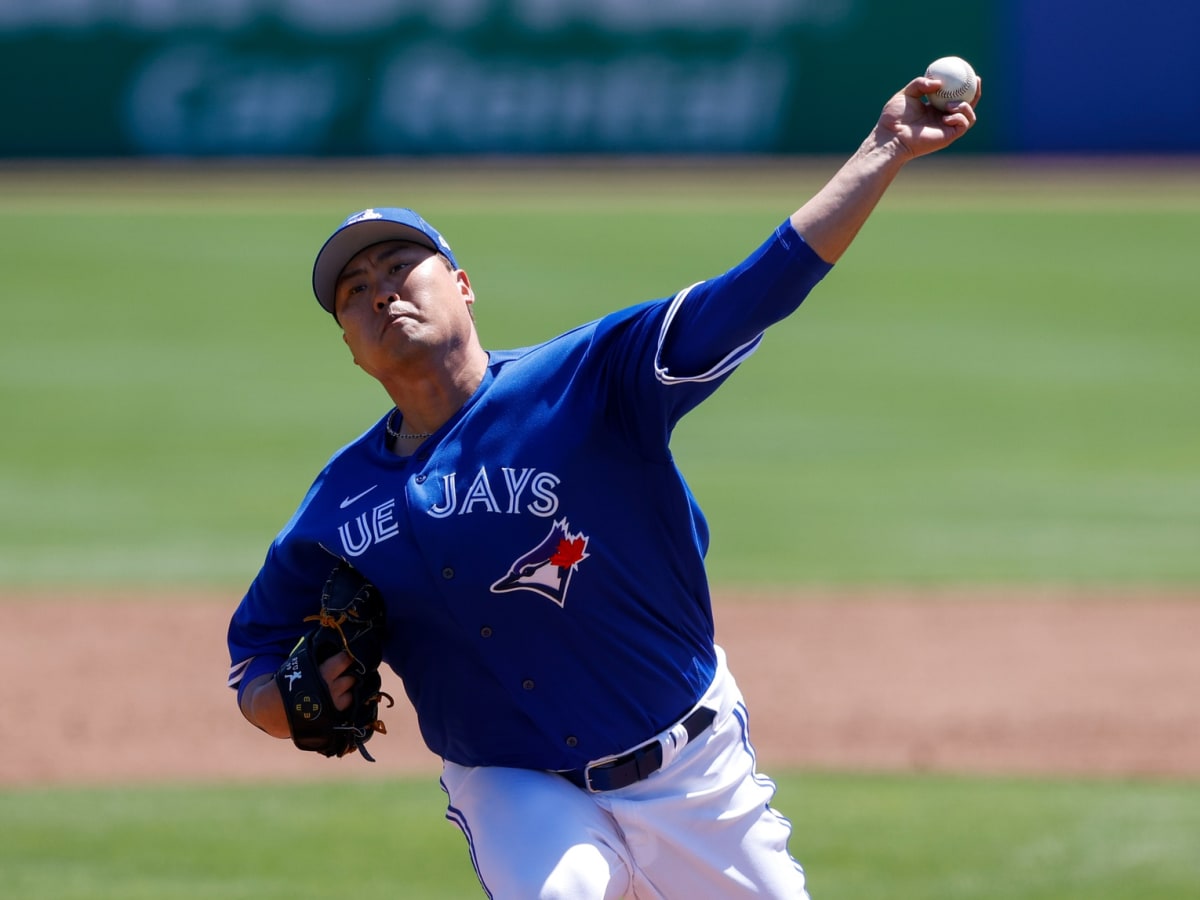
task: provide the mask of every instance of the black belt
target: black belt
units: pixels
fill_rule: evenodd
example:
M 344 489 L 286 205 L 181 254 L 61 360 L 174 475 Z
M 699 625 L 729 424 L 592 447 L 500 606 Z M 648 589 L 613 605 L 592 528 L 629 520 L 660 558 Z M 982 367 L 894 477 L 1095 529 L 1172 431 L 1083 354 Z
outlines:
M 626 754 L 603 762 L 593 763 L 582 769 L 564 771 L 557 773 L 579 787 L 592 792 L 604 792 L 624 788 L 643 780 L 661 768 L 663 763 L 663 750 L 661 742 L 656 739 L 638 747 Z M 689 742 L 693 741 L 711 725 L 716 715 L 714 710 L 699 706 L 680 723 L 687 733 Z

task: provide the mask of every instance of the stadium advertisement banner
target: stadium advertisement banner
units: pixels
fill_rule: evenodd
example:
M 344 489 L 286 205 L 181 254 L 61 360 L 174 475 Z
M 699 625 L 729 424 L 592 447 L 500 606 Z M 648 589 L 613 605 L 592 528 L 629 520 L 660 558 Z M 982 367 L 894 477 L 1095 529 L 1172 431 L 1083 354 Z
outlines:
M 964 55 L 987 73 L 993 57 L 992 4 L 926 3 L 919 18 L 888 0 L 675 0 L 659 3 L 642 0 L 363 0 L 343 4 L 319 0 L 0 0 L 0 72 L 9 86 L 9 124 L 0 134 L 0 155 L 8 157 L 312 155 L 508 153 L 675 153 L 844 152 L 855 147 L 888 93 L 913 75 L 913 63 L 952 53 Z M 971 144 L 976 152 L 994 147 L 986 121 Z M 950 31 L 929 28 L 938 18 L 954 24 Z

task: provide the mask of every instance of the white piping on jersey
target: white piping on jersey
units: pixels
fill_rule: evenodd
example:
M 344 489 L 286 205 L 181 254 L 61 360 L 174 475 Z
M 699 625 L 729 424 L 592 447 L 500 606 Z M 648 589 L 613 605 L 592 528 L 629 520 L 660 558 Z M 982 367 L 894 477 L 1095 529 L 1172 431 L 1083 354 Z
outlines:
M 661 363 L 662 348 L 668 331 L 681 304 L 689 292 L 703 282 L 697 282 L 676 294 L 672 301 L 664 319 L 659 335 L 654 364 L 656 378 L 663 384 L 673 384 L 711 381 L 725 376 L 755 352 L 763 337 L 762 333 L 730 352 L 712 368 L 706 372 L 691 376 L 672 376 Z
M 250 665 L 254 658 L 252 657 L 231 666 L 228 677 L 227 686 L 231 688 L 236 688 L 242 679 L 243 675 Z

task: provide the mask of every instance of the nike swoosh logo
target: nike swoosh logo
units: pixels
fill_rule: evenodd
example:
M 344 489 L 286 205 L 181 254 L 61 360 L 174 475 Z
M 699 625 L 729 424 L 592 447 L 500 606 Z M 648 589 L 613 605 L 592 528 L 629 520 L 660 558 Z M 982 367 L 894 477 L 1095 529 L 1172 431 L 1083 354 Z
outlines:
M 341 502 L 340 507 L 343 510 L 365 496 L 375 489 L 379 485 L 372 485 L 372 486 L 360 493 L 352 497 L 348 497 Z

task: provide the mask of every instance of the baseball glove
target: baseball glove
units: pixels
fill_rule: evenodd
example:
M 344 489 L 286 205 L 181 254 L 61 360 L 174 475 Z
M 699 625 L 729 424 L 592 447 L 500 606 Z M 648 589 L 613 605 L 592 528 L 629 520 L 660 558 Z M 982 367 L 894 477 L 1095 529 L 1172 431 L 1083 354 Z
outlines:
M 364 746 L 374 732 L 387 733 L 383 722 L 377 717 L 381 700 L 392 706 L 392 697 L 381 690 L 380 671 L 386 607 L 378 590 L 347 562 L 339 561 L 327 580 L 322 593 L 320 612 L 303 620 L 317 623 L 298 643 L 274 677 L 283 699 L 294 744 L 300 749 L 340 757 L 358 750 L 367 761 L 375 762 Z M 321 663 L 343 650 L 350 654 L 352 661 L 347 673 L 355 675 L 352 704 L 344 711 L 336 709 L 328 686 L 319 670 Z

